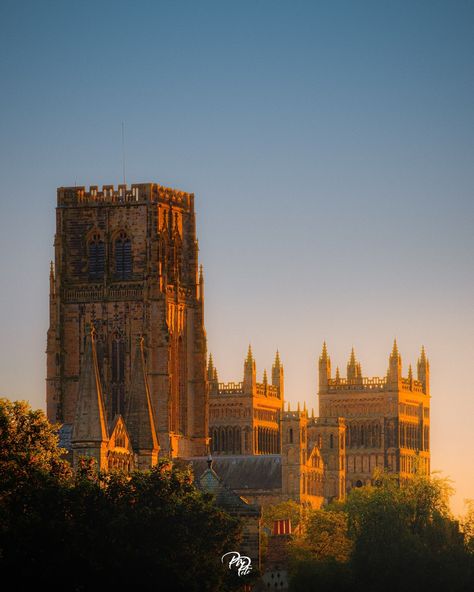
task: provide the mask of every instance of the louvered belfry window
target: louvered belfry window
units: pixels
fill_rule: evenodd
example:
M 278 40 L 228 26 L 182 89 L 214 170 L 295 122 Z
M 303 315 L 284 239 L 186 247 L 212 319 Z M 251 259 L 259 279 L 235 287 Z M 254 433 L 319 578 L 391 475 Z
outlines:
M 125 232 L 121 232 L 115 241 L 115 275 L 117 279 L 126 280 L 132 278 L 132 256 L 131 241 Z
M 100 234 L 98 233 L 94 233 L 89 241 L 88 248 L 88 262 L 89 276 L 90 280 L 102 280 L 104 275 L 105 265 L 105 245 Z

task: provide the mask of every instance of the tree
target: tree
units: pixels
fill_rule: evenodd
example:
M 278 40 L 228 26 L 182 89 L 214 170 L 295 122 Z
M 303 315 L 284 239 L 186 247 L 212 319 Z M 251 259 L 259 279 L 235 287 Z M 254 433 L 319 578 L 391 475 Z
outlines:
M 310 510 L 303 521 L 302 526 L 302 534 L 294 539 L 290 545 L 290 559 L 291 589 L 297 591 L 302 590 L 306 591 L 326 589 L 336 592 L 341 592 L 351 589 L 352 581 L 352 574 L 349 560 L 351 555 L 352 543 L 348 536 L 348 528 L 347 513 L 326 508 L 318 510 Z
M 348 530 L 347 515 L 343 512 L 339 512 L 328 510 L 311 510 L 304 522 L 303 536 L 297 538 L 292 545 L 292 555 L 295 560 L 334 561 L 343 562 L 347 562 L 350 557 L 352 547 L 352 543 L 348 536 Z
M 472 563 L 468 560 L 464 539 L 458 524 L 449 513 L 448 504 L 450 487 L 448 482 L 435 476 L 431 478 L 417 475 L 401 486 L 396 475 L 379 473 L 376 478 L 377 485 L 352 490 L 345 505 L 349 522 L 349 534 L 355 543 L 351 561 L 357 584 L 367 590 L 406 591 L 434 588 L 454 591 L 467 589 L 472 575 Z
M 75 475 L 64 470 L 55 432 L 40 412 L 32 412 L 27 405 L 2 402 L 1 426 L 1 471 L 9 486 L 0 481 L 0 568 L 3 578 L 12 578 L 18 590 L 45 586 L 48 590 L 94 591 L 102 587 L 109 589 L 136 589 L 142 582 L 148 588 L 159 588 L 159 582 L 168 581 L 168 589 L 190 592 L 208 592 L 234 589 L 241 584 L 221 562 L 221 555 L 238 547 L 240 523 L 216 507 L 211 496 L 201 493 L 194 484 L 191 473 L 163 460 L 151 471 L 145 472 L 100 474 L 93 459 L 82 459 Z
M 13 402 L 5 398 L 0 398 L 0 491 L 6 492 L 12 487 L 17 485 L 24 479 L 29 477 L 36 472 L 44 472 L 60 477 L 68 478 L 71 474 L 70 466 L 63 458 L 64 450 L 58 447 L 58 426 L 50 425 L 42 410 L 33 410 L 26 401 L 17 401 Z
M 463 518 L 461 522 L 461 526 L 463 533 L 465 537 L 467 547 L 470 553 L 474 555 L 474 500 L 470 499 L 465 501 L 467 508 L 466 513 Z

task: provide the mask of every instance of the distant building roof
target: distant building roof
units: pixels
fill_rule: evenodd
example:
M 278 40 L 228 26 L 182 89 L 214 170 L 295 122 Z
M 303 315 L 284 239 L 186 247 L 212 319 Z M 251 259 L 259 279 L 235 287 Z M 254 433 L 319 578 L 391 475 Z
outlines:
M 215 504 L 233 514 L 243 515 L 243 514 L 259 516 L 260 512 L 259 506 L 250 503 L 228 487 L 212 468 L 208 467 L 197 479 L 197 484 L 200 489 L 215 496 Z
M 278 453 L 273 455 L 231 456 L 216 456 L 213 460 L 213 468 L 217 474 L 228 487 L 232 489 L 241 491 L 246 489 L 253 490 L 264 490 L 281 489 L 282 485 L 282 480 L 281 457 Z M 207 467 L 207 461 L 206 457 L 195 457 L 189 459 L 195 477 L 199 478 L 203 473 Z

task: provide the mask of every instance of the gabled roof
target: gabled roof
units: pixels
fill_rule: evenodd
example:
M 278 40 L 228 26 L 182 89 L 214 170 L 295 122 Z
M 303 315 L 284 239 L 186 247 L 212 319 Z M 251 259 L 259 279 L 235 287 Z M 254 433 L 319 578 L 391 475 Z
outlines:
M 227 486 L 232 489 L 241 491 L 246 489 L 253 490 L 279 490 L 282 486 L 282 478 L 281 455 L 276 454 L 272 455 L 256 455 L 216 456 L 213 460 L 213 467 L 216 473 L 220 476 Z M 196 478 L 205 471 L 207 461 L 206 457 L 195 457 L 189 459 L 194 474 Z
M 215 496 L 215 501 L 217 505 L 232 514 L 242 515 L 243 514 L 259 516 L 261 512 L 259 506 L 250 503 L 227 486 L 219 477 L 212 467 L 208 467 L 197 480 L 197 484 L 200 489 Z
M 120 414 L 116 415 L 111 425 L 110 432 L 110 439 L 109 444 L 110 448 L 123 448 L 127 450 L 131 453 L 133 453 L 131 439 L 124 420 Z M 117 439 L 123 436 L 123 445 L 117 442 Z

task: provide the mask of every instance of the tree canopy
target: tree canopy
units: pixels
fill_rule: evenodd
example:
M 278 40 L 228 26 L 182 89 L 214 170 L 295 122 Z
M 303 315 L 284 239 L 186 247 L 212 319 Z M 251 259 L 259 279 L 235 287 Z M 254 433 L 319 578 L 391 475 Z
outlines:
M 362 589 L 368 592 L 407 592 L 432 589 L 454 592 L 471 590 L 474 579 L 474 557 L 469 535 L 470 524 L 469 515 L 463 528 L 450 514 L 448 503 L 450 492 L 449 482 L 436 476 L 430 478 L 419 475 L 401 485 L 395 474 L 381 473 L 376 476 L 375 484 L 352 490 L 345 503 L 309 513 L 305 523 L 305 536 L 293 544 L 292 587 L 293 591 L 321 589 L 323 585 L 332 590 L 344 590 Z
M 96 591 L 101 585 L 121 590 L 130 585 L 135 590 L 138 583 L 157 588 L 166 579 L 173 590 L 194 591 L 216 591 L 233 589 L 237 583 L 221 563 L 221 555 L 238 547 L 240 528 L 239 522 L 216 507 L 211 496 L 202 493 L 195 486 L 190 472 L 176 467 L 168 460 L 163 460 L 152 470 L 145 472 L 99 474 L 93 460 L 84 458 L 75 476 L 63 464 L 55 430 L 41 412 L 32 411 L 27 404 L 1 400 L 0 406 L 0 571 L 4 578 L 11 576 L 20 590 L 44 585 L 48 590 Z

